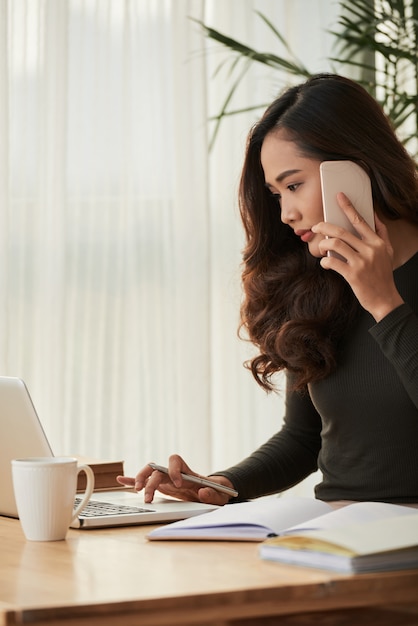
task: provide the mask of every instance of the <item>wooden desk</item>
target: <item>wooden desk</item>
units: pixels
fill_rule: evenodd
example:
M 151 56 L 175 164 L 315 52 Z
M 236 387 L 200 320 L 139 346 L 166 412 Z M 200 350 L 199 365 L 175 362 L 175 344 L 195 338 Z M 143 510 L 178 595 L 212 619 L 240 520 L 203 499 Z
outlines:
M 198 626 L 243 626 L 273 624 L 300 626 L 314 623 L 331 625 L 412 626 L 418 622 L 418 592 L 418 570 L 403 572 L 351 577 L 262 561 L 258 556 L 258 544 L 225 542 L 148 542 L 145 537 L 150 527 L 85 531 L 70 530 L 66 541 L 39 543 L 25 541 L 18 521 L 0 517 L 0 626 L 29 623 L 38 626 Z

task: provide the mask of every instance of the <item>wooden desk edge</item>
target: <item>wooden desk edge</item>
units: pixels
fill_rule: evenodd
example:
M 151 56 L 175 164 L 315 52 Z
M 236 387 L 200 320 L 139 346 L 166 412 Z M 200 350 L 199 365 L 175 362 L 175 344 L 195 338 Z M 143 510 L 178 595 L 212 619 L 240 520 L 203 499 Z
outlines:
M 192 595 L 185 597 L 174 597 L 83 605 L 77 605 L 16 610 L 6 604 L 6 621 L 0 623 L 5 626 L 31 623 L 40 626 L 112 626 L 116 623 L 121 626 L 131 626 L 140 620 L 141 626 L 169 626 L 177 624 L 232 624 L 234 620 L 258 619 L 261 626 L 263 618 L 290 615 L 309 615 L 322 610 L 328 614 L 345 609 L 369 609 L 391 604 L 390 611 L 408 605 L 416 609 L 416 591 L 418 584 L 418 569 L 410 572 L 403 572 L 377 575 L 365 575 L 335 579 L 319 584 L 311 584 L 298 587 L 265 588 Z

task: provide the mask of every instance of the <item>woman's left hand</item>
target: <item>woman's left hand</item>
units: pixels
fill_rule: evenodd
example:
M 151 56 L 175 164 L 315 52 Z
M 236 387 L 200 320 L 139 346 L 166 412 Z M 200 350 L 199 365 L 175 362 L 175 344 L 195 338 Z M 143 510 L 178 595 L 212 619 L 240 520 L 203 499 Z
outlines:
M 374 232 L 356 210 L 345 194 L 339 193 L 337 197 L 339 204 L 361 238 L 338 226 L 325 222 L 321 222 L 312 227 L 313 232 L 321 234 L 325 237 L 319 244 L 320 252 L 324 255 L 321 261 L 322 268 L 336 271 L 349 283 L 361 305 L 374 317 L 377 322 L 403 303 L 402 298 L 396 288 L 393 277 L 393 250 L 386 227 L 375 215 L 376 232 Z M 327 256 L 328 251 L 337 253 L 343 259 L 333 256 Z

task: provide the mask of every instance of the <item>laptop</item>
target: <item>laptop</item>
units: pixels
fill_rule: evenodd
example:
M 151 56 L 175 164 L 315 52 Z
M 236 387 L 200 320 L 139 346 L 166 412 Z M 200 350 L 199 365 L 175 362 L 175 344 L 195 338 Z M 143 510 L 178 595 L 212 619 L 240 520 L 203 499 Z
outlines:
M 11 460 L 15 458 L 54 456 L 52 450 L 38 416 L 25 383 L 20 378 L 10 377 L 0 377 L 0 515 L 17 518 L 18 514 L 14 496 L 11 467 Z M 142 495 L 127 489 L 118 489 L 113 491 L 95 492 L 86 507 L 72 525 L 73 528 L 86 529 L 105 527 L 163 523 L 180 520 L 218 508 L 217 506 L 160 497 L 156 497 L 151 504 L 144 504 Z

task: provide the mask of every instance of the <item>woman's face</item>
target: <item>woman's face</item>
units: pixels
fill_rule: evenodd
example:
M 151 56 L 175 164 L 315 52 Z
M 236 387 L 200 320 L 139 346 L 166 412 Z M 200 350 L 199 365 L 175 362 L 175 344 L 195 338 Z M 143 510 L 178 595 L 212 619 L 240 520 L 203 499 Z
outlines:
M 321 161 L 301 156 L 295 143 L 284 138 L 280 131 L 266 135 L 261 150 L 261 162 L 264 173 L 266 186 L 278 199 L 280 205 L 282 222 L 290 226 L 294 231 L 295 235 L 300 237 L 303 242 L 307 243 L 310 253 L 316 257 L 322 257 L 318 245 L 324 235 L 316 234 L 311 231 L 312 226 L 323 220 L 323 211 L 319 167 Z

